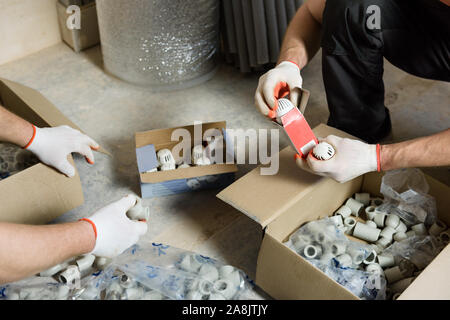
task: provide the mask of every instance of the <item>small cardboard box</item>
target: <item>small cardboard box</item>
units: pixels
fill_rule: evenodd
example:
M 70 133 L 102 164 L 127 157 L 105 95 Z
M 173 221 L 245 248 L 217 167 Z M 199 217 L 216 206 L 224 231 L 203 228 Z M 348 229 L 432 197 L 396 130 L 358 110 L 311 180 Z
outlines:
M 0 221 L 5 222 L 28 224 L 44 224 L 56 218 L 66 212 L 81 205 L 84 201 L 80 179 L 78 172 L 73 178 L 69 178 L 53 169 L 40 163 L 0 181 Z M 67 125 L 79 130 L 81 130 L 63 115 L 56 107 L 37 91 L 15 82 L 0 78 L 0 100 L 4 107 L 39 127 L 53 127 L 63 125 Z M 73 165 L 73 159 L 69 154 L 69 160 Z
M 72 30 L 67 27 L 67 19 L 71 16 L 66 11 L 68 6 L 57 0 L 57 9 L 58 19 L 62 40 L 77 53 L 94 46 L 100 43 L 100 40 L 98 24 L 98 20 L 95 1 L 84 5 L 80 5 L 80 14 L 81 30 Z
M 294 160 L 294 150 L 290 146 L 280 152 L 280 168 L 278 174 L 271 176 L 261 176 L 258 167 L 218 194 L 219 198 L 245 214 L 261 225 L 265 230 L 259 253 L 256 274 L 256 283 L 275 299 L 359 299 L 355 295 L 340 285 L 293 251 L 283 244 L 295 230 L 305 223 L 331 215 L 350 197 L 356 192 L 366 192 L 380 196 L 381 173 L 370 173 L 343 184 L 330 179 L 311 174 L 298 168 Z M 447 246 L 401 295 L 399 299 L 450 299 L 450 246 Z M 439 218 L 450 226 L 450 188 L 426 175 L 430 188 L 430 194 L 436 198 Z M 344 137 L 352 137 L 345 133 L 325 125 L 320 125 L 313 130 L 318 137 L 325 137 L 332 134 Z
M 146 168 L 142 165 L 138 165 L 141 185 L 141 194 L 142 198 L 150 198 L 171 195 L 196 190 L 226 187 L 233 182 L 237 168 L 236 164 L 230 164 L 224 163 L 204 166 L 194 166 L 186 168 L 167 171 L 145 172 Z M 162 149 L 171 149 L 180 142 L 178 141 L 172 141 L 171 138 L 174 131 L 178 129 L 185 129 L 194 137 L 195 125 L 165 129 L 160 129 L 136 133 L 135 138 L 138 163 L 142 162 L 144 155 L 150 156 L 154 162 L 156 159 L 156 153 Z M 225 138 L 226 122 L 215 122 L 201 124 L 201 132 L 202 138 L 206 130 L 212 129 L 216 129 L 220 130 Z M 142 152 L 138 150 L 149 146 L 149 150 Z M 191 139 L 191 148 L 194 144 L 194 139 Z M 226 144 L 224 140 L 224 146 L 226 150 Z

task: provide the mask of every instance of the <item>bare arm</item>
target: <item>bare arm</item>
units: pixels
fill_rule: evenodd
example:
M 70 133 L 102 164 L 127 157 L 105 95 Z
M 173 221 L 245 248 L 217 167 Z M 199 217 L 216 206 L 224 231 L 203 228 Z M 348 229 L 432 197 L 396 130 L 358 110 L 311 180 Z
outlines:
M 42 226 L 34 226 L 4 223 L 0 223 L 0 283 L 6 283 L 13 282 L 40 272 L 60 263 L 72 257 L 91 252 L 95 245 L 95 234 L 92 227 L 88 222 L 82 221 L 78 222 L 54 225 Z
M 444 131 L 430 136 L 415 139 L 399 143 L 381 146 L 380 160 L 381 164 L 381 169 L 385 171 L 401 168 L 416 167 L 426 167 L 445 166 L 450 165 L 450 128 Z
M 323 11 L 325 6 L 325 0 L 307 0 L 299 9 L 289 25 L 284 38 L 278 62 L 279 64 L 283 61 L 292 61 L 298 64 L 301 69 L 310 61 L 317 52 L 320 47 L 320 37 Z
M 0 105 L 0 141 L 13 143 L 21 147 L 25 147 L 31 139 L 33 135 L 33 128 L 31 124 L 25 120 L 10 112 Z

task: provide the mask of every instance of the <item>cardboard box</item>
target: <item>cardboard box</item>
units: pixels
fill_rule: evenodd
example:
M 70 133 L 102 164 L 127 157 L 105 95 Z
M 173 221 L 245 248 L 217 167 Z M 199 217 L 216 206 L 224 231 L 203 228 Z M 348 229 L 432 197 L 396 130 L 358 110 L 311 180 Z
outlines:
M 146 168 L 142 165 L 138 165 L 141 185 L 141 198 L 150 198 L 170 195 L 197 190 L 226 187 L 233 182 L 238 167 L 234 164 L 225 164 L 215 164 L 204 166 L 191 166 L 193 167 L 166 171 L 160 171 L 148 173 L 145 172 Z M 190 133 L 191 137 L 194 137 L 194 125 L 188 126 L 164 129 L 160 129 L 136 133 L 135 138 L 138 163 L 142 162 L 144 154 L 149 154 L 152 150 L 147 150 L 141 153 L 138 150 L 147 146 L 153 149 L 153 161 L 156 161 L 156 152 L 162 149 L 171 149 L 180 142 L 178 141 L 171 141 L 172 132 L 177 129 L 187 129 Z M 221 131 L 225 137 L 226 122 L 216 122 L 212 123 L 203 123 L 201 127 L 202 136 L 207 129 L 217 129 Z M 191 148 L 194 144 L 194 139 L 192 139 Z M 226 142 L 224 146 L 226 149 Z
M 40 163 L 0 181 L 0 221 L 13 223 L 34 224 L 44 224 L 72 209 L 81 205 L 84 201 L 79 174 L 77 172 L 74 178 L 69 178 L 53 169 Z M 15 82 L 0 78 L 0 100 L 4 107 L 39 127 L 53 127 L 63 125 L 67 125 L 79 130 L 81 130 L 63 115 L 56 107 L 37 91 Z M 69 155 L 69 160 L 73 165 L 73 159 Z
M 79 52 L 94 46 L 100 43 L 100 38 L 99 34 L 98 21 L 95 2 L 89 3 L 84 5 L 80 5 L 81 21 L 81 30 L 70 30 L 67 26 L 67 20 L 71 14 L 66 12 L 68 6 L 57 0 L 57 9 L 58 19 L 62 40 L 76 52 Z
M 289 147 L 280 152 L 280 169 L 277 175 L 269 176 L 261 176 L 258 167 L 218 194 L 218 197 L 259 223 L 265 230 L 258 257 L 256 276 L 256 284 L 276 299 L 359 299 L 356 296 L 323 273 L 283 244 L 293 232 L 305 223 L 331 215 L 350 197 L 356 192 L 366 192 L 380 196 L 381 173 L 370 173 L 343 184 L 330 179 L 311 174 L 298 168 L 294 160 L 294 150 Z M 447 246 L 403 293 L 399 299 L 450 299 L 450 246 Z M 450 226 L 450 188 L 426 175 L 430 188 L 430 194 L 436 198 L 439 218 Z M 320 125 L 313 130 L 318 137 L 325 137 L 330 134 L 346 137 L 352 137 L 345 133 L 325 125 Z

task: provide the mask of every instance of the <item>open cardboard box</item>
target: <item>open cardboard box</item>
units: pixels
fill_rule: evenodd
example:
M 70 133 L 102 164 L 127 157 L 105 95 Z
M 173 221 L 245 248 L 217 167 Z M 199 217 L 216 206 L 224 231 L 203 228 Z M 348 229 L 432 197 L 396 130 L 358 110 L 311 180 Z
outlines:
M 146 172 L 139 172 L 141 184 L 141 197 L 147 198 L 170 195 L 197 190 L 211 188 L 220 188 L 225 187 L 234 181 L 234 173 L 238 170 L 235 163 L 230 164 L 225 163 L 203 166 L 193 166 L 189 168 L 177 169 L 168 171 Z M 194 137 L 195 125 L 188 126 L 163 129 L 159 129 L 143 132 L 139 132 L 135 134 L 136 149 L 151 145 L 154 147 L 153 153 L 157 152 L 162 149 L 171 149 L 181 141 L 171 141 L 172 133 L 177 129 L 184 129 L 188 130 L 192 138 L 191 143 L 192 148 L 194 144 Z M 205 131 L 212 129 L 217 129 L 222 132 L 225 138 L 226 122 L 214 122 L 212 123 L 203 123 L 201 126 L 201 135 L 204 136 Z M 226 141 L 224 141 L 224 155 L 226 151 Z M 142 160 L 137 152 L 138 162 Z M 156 153 L 153 155 L 156 160 Z
M 72 178 L 68 178 L 54 169 L 40 163 L 0 181 L 0 195 L 1 199 L 0 210 L 0 221 L 13 223 L 34 224 L 44 224 L 56 218 L 66 212 L 81 205 L 84 201 L 80 179 L 78 173 Z M 3 106 L 19 116 L 39 127 L 53 127 L 63 125 L 70 126 L 81 131 L 77 126 L 68 119 L 49 101 L 37 91 L 15 82 L 0 78 L 0 100 Z M 69 154 L 69 161 L 74 164 L 72 157 Z
M 321 271 L 283 244 L 293 232 L 305 223 L 332 215 L 347 199 L 357 192 L 368 192 L 375 196 L 380 196 L 381 173 L 370 173 L 343 184 L 330 179 L 311 174 L 298 168 L 294 160 L 295 151 L 290 146 L 280 152 L 280 168 L 278 174 L 271 176 L 262 176 L 258 167 L 218 194 L 219 198 L 245 214 L 261 225 L 265 230 L 259 253 L 256 274 L 256 283 L 275 299 L 357 299 L 359 298 L 327 276 Z M 450 299 L 450 246 L 447 246 L 422 272 L 398 299 Z M 426 175 L 430 188 L 430 194 L 436 198 L 439 218 L 450 226 L 450 188 Z M 332 134 L 344 137 L 352 137 L 343 132 L 325 125 L 320 125 L 313 130 L 318 137 L 325 137 Z

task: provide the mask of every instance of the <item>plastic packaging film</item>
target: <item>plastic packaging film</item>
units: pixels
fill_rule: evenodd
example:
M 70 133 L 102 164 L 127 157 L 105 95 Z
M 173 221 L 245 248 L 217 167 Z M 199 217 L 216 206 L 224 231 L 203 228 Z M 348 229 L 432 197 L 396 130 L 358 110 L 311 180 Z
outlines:
M 150 87 L 154 89 L 163 91 L 188 87 L 198 84 L 211 78 L 216 70 L 216 54 L 219 49 L 219 15 L 220 5 L 218 0 L 117 0 L 113 1 L 97 0 L 97 9 L 104 65 L 106 71 L 119 78 L 131 83 Z

